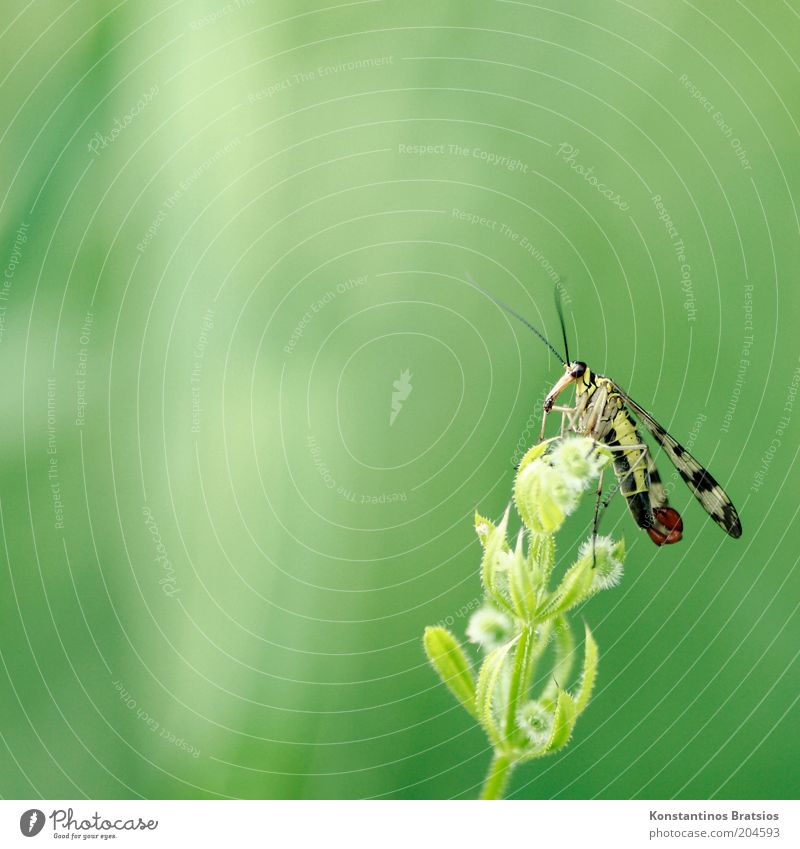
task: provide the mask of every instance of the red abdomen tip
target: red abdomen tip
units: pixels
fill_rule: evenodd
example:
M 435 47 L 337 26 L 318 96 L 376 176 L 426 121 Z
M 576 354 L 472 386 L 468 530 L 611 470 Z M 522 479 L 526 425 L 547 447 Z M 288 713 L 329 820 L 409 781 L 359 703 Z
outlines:
M 648 528 L 647 531 L 652 541 L 659 546 L 676 543 L 682 539 L 683 524 L 681 516 L 677 511 L 670 507 L 661 507 L 653 510 L 653 514 L 659 527 Z

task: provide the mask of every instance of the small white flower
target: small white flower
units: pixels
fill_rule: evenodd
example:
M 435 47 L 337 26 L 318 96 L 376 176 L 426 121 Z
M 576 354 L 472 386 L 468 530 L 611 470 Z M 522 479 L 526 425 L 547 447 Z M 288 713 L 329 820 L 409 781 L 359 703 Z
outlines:
M 620 558 L 621 553 L 620 544 L 616 543 L 608 536 L 597 536 L 594 541 L 594 571 L 592 583 L 592 590 L 609 589 L 619 584 L 623 575 L 623 564 Z M 591 559 L 593 555 L 593 544 L 590 538 L 581 547 L 578 557 Z
M 561 439 L 548 455 L 552 465 L 560 471 L 567 485 L 579 492 L 586 490 L 589 486 L 592 480 L 597 478 L 608 459 L 605 453 L 601 452 L 594 441 L 586 437 L 572 436 Z
M 495 571 L 507 572 L 513 563 L 515 556 L 513 551 L 502 550 L 497 553 L 495 561 Z
M 491 605 L 485 605 L 474 613 L 470 618 L 466 633 L 470 641 L 481 646 L 486 651 L 490 651 L 506 643 L 513 635 L 513 624 L 509 616 Z
M 552 733 L 553 713 L 537 701 L 528 701 L 518 710 L 517 719 L 520 727 L 534 746 L 543 748 L 548 742 Z

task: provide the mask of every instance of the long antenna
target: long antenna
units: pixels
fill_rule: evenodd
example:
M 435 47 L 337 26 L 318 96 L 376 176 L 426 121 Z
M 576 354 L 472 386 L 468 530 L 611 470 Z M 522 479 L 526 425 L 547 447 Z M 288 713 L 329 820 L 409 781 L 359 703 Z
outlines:
M 498 299 L 482 287 L 471 276 L 467 271 L 466 277 L 470 284 L 477 289 L 498 306 L 514 317 L 523 324 L 530 330 L 545 344 L 561 363 L 566 365 L 566 362 L 559 353 L 539 330 L 535 327 L 521 315 L 503 302 Z M 563 328 L 563 317 L 562 320 L 562 330 Z M 559 316 L 561 312 L 559 308 Z
M 558 314 L 561 327 L 564 344 L 565 355 L 567 363 L 571 363 L 568 351 L 568 347 L 567 336 L 565 326 L 565 322 L 563 314 L 563 308 L 560 289 L 557 282 L 554 290 L 556 310 Z

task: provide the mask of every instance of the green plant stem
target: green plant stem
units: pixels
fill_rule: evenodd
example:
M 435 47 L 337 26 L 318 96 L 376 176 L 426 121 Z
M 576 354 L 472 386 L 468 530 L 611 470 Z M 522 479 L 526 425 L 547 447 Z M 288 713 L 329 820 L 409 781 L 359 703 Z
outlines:
M 495 752 L 480 794 L 480 799 L 485 800 L 501 799 L 507 786 L 513 767 L 513 762 L 509 757 Z

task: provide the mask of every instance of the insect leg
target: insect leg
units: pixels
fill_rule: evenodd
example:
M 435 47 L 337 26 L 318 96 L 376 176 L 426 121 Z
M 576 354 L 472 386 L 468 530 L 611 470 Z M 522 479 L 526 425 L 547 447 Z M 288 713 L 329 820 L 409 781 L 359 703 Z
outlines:
M 605 447 L 613 454 L 621 455 L 613 461 L 616 475 L 616 481 L 605 501 L 605 507 L 617 491 L 621 491 L 624 496 L 635 521 L 639 527 L 646 529 L 653 525 L 653 520 L 646 489 L 636 490 L 636 472 L 646 459 L 648 452 L 647 446 L 642 443 L 609 444 L 604 442 Z M 630 462 L 626 455 L 638 451 L 636 459 Z M 644 488 L 650 485 L 645 478 Z
M 596 499 L 592 530 L 592 569 L 596 568 L 596 542 L 600 516 L 600 512 L 602 501 L 602 487 L 603 483 L 604 469 L 601 469 L 596 492 Z M 608 506 L 607 503 L 603 506 Z
M 569 428 L 575 432 L 575 414 L 577 411 L 575 407 L 571 407 L 553 406 L 549 412 L 562 412 L 562 423 L 560 436 L 564 437 L 565 425 L 564 416 L 568 417 L 570 423 Z M 548 412 L 543 412 L 542 425 L 540 431 L 540 442 L 544 440 L 547 416 Z
M 566 414 L 570 414 L 574 413 L 576 408 L 574 407 L 559 406 L 555 406 L 551 408 L 550 412 L 561 412 Z
M 630 469 L 629 473 L 632 473 L 638 467 L 643 464 L 646 464 L 647 459 L 649 456 L 649 449 L 647 445 L 643 444 L 631 444 L 633 445 L 621 446 L 616 449 L 612 446 L 611 450 L 637 450 L 640 452 L 638 457 Z
M 596 431 L 603 415 L 606 411 L 608 400 L 608 390 L 605 384 L 601 384 L 598 388 L 592 400 L 592 405 L 583 424 L 583 429 L 585 433 L 597 435 Z M 584 410 L 588 405 L 587 394 L 580 397 Z
M 619 480 L 612 488 L 604 500 L 602 496 L 602 491 L 604 468 L 600 473 L 596 495 L 596 499 L 592 532 L 592 568 L 596 568 L 596 552 L 595 545 L 602 510 L 607 508 L 613 496 L 620 488 Z M 637 467 L 644 462 L 648 456 L 648 449 L 646 445 L 636 443 L 623 446 L 603 445 L 612 452 L 622 452 L 634 450 L 639 450 L 639 455 L 626 474 L 631 475 Z M 642 522 L 647 522 L 648 518 L 636 508 L 645 505 L 631 504 L 631 498 L 628 499 L 629 506 L 638 524 L 642 527 Z

